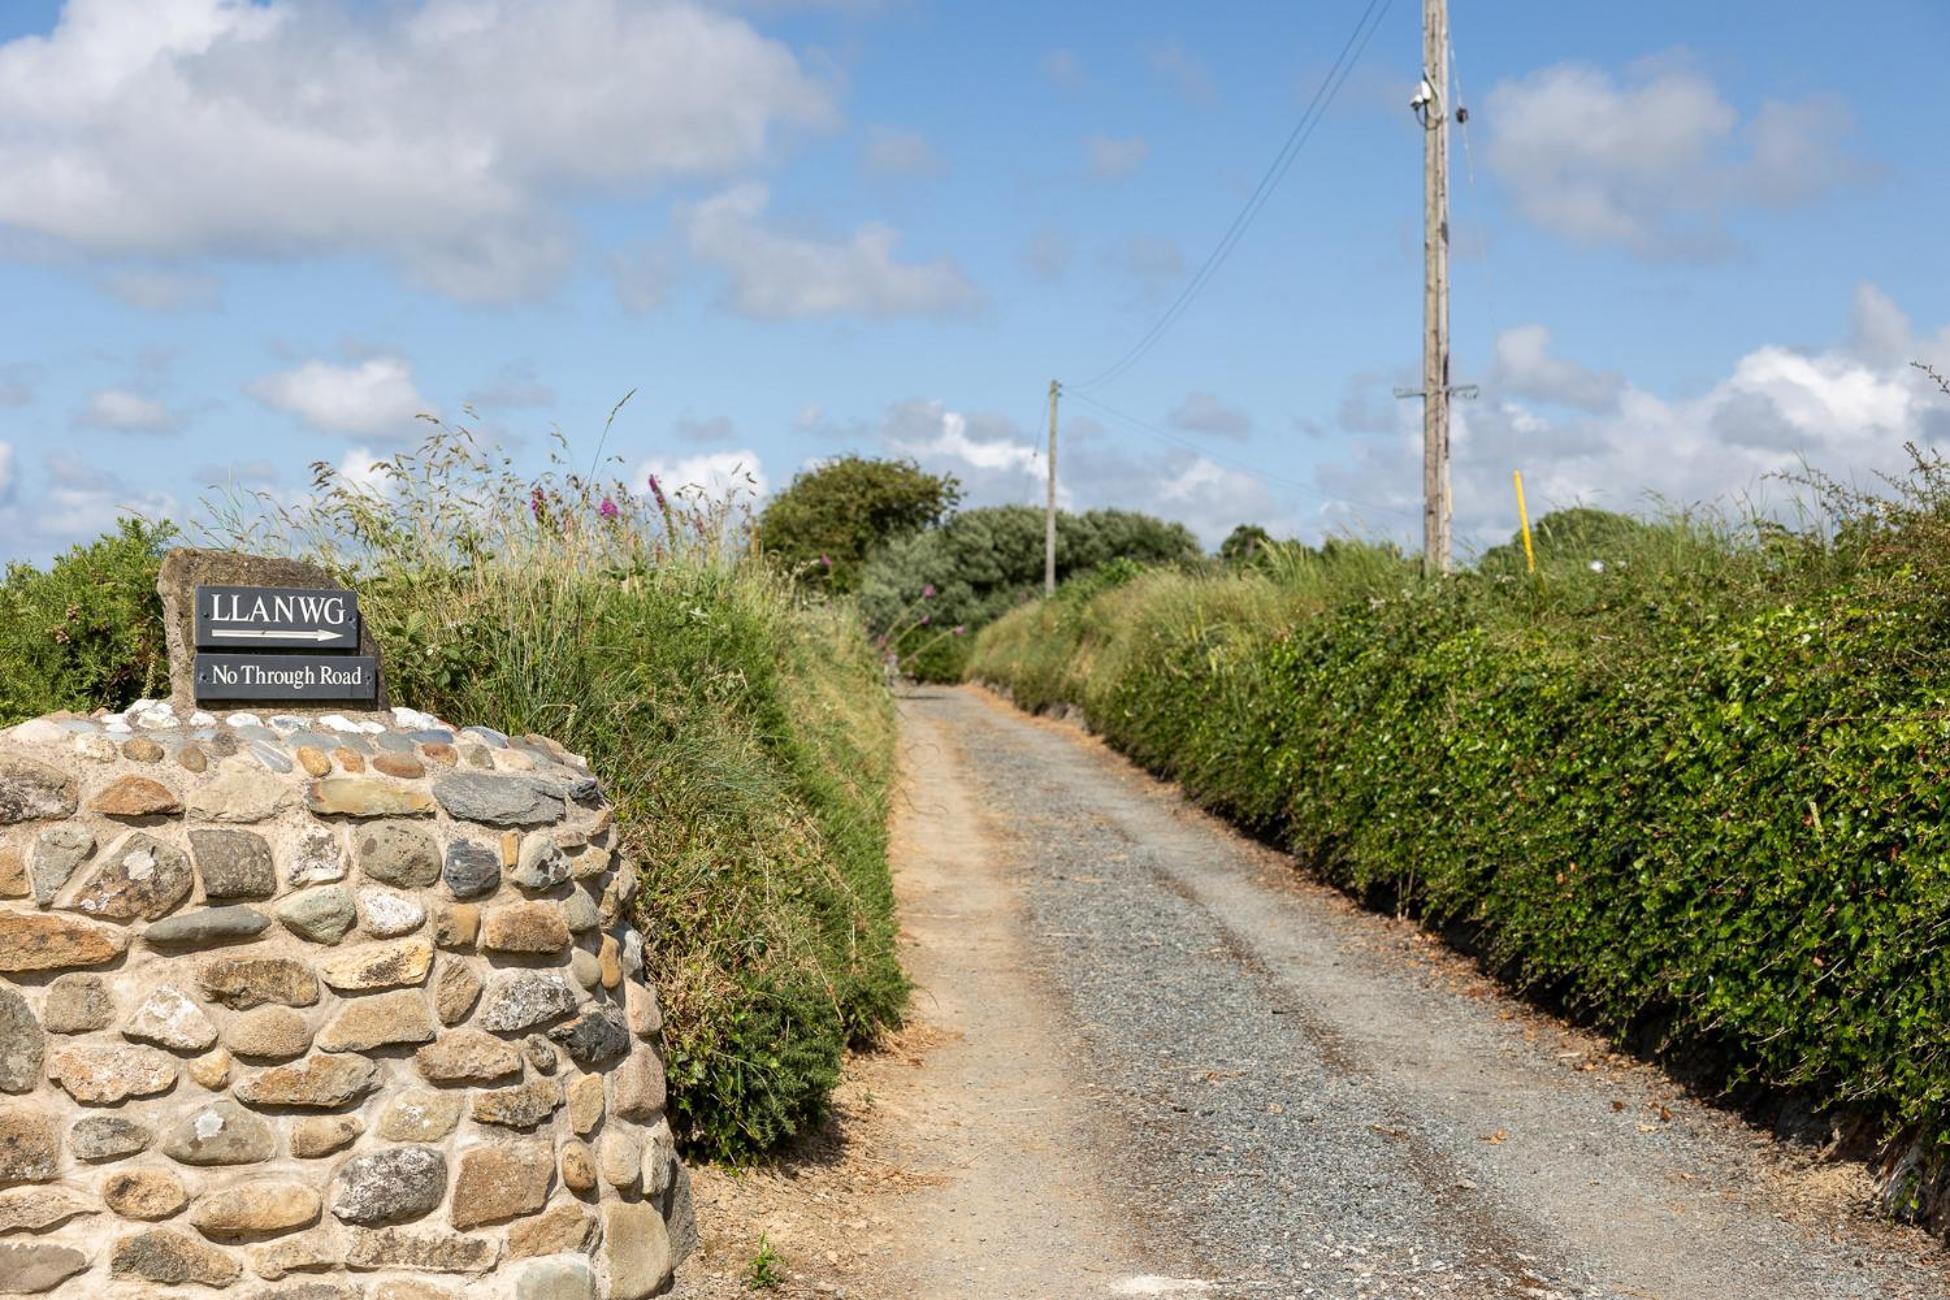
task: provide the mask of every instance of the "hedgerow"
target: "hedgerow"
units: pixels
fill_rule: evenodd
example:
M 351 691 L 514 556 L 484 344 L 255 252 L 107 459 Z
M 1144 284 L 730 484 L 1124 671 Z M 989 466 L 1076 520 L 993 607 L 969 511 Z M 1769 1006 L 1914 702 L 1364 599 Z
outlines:
M 308 555 L 357 585 L 395 700 L 463 722 L 550 735 L 588 757 L 616 805 L 624 847 L 645 873 L 636 917 L 665 1010 L 664 1038 L 673 1120 L 690 1152 L 739 1160 L 765 1151 L 822 1117 L 847 1047 L 898 1021 L 907 991 L 897 960 L 885 832 L 894 763 L 894 717 L 882 676 L 850 608 L 813 602 L 744 547 L 739 519 L 705 502 L 559 474 L 518 481 L 453 430 L 377 469 L 383 489 L 370 491 L 322 468 L 307 504 L 294 514 L 243 502 L 222 511 L 213 531 L 242 550 Z M 0 726 L 52 708 L 115 708 L 167 688 L 155 572 L 167 533 L 129 525 L 41 570 L 15 565 L 0 590 Z
M 1308 867 L 1363 898 L 1467 935 L 1493 969 L 1614 1033 L 1739 1089 L 1782 1089 L 1880 1121 L 1883 1132 L 1941 1134 L 1950 1073 L 1950 553 L 1950 472 L 1931 461 L 1880 500 L 1826 488 L 1826 526 L 1802 531 L 1572 512 L 1544 521 L 1535 578 L 1514 548 L 1497 548 L 1470 571 L 1430 584 L 1386 547 L 1282 557 L 1260 570 L 1217 575 L 1151 573 L 1111 589 L 1069 591 L 1005 617 L 976 640 L 970 675 L 1008 690 L 1022 707 L 1074 706 L 1113 744 L 1213 808 L 1287 845 Z

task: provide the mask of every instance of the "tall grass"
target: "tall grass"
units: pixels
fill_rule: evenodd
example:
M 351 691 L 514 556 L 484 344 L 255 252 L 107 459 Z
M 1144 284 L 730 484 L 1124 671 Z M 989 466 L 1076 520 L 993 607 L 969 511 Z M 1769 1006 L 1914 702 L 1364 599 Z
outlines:
M 893 713 L 880 671 L 850 609 L 810 602 L 748 551 L 745 499 L 709 499 L 680 485 L 630 484 L 573 469 L 562 446 L 549 473 L 530 480 L 478 446 L 466 429 L 438 428 L 419 450 L 382 463 L 358 482 L 320 464 L 309 495 L 294 505 L 263 495 L 212 501 L 198 541 L 317 560 L 357 588 L 395 700 L 462 722 L 551 735 L 589 758 L 616 803 L 624 848 L 645 872 L 637 909 L 651 975 L 664 997 L 673 1118 L 691 1151 L 733 1159 L 757 1154 L 821 1117 L 848 1042 L 866 1040 L 899 1017 L 906 993 L 896 956 L 884 833 L 893 767 Z M 0 636 L 0 680 L 40 683 L 4 694 L 16 712 L 123 704 L 165 681 L 152 583 L 163 537 L 137 529 L 95 545 L 49 573 L 9 572 L 6 608 L 28 611 L 24 635 Z

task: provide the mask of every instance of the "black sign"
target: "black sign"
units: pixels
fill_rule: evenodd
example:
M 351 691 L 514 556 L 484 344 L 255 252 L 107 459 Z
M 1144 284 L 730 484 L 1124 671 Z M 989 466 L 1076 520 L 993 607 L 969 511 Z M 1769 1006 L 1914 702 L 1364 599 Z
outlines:
M 359 619 L 356 593 L 345 590 L 198 585 L 195 594 L 195 644 L 198 649 L 241 651 L 271 648 L 323 650 L 357 650 L 359 646 Z M 203 680 L 199 659 L 198 684 L 201 697 Z
M 358 655 L 277 654 L 198 654 L 195 658 L 194 680 L 196 700 L 374 701 L 378 692 L 377 657 Z M 199 597 L 199 621 L 203 598 Z

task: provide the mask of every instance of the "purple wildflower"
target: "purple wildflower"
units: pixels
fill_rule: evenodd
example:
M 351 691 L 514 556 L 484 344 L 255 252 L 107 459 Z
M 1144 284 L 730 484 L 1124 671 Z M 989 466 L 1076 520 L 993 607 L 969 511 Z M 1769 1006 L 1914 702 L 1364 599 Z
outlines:
M 832 569 L 832 562 L 829 556 L 822 553 L 820 557 L 821 564 L 827 569 Z
M 531 491 L 531 512 L 537 521 L 543 520 L 545 511 L 545 495 L 543 489 L 539 486 L 534 486 Z
M 965 625 L 956 625 L 952 630 L 952 634 L 958 637 L 964 635 L 966 631 Z
M 924 586 L 922 593 L 923 598 L 931 598 L 937 593 L 935 588 L 931 583 Z
M 599 509 L 599 517 L 607 522 L 612 522 L 617 519 L 619 512 L 617 505 L 610 497 L 606 496 L 602 499 Z
M 652 474 L 648 476 L 648 487 L 661 513 L 668 513 L 669 509 L 668 502 L 659 482 L 657 475 Z
M 919 624 L 925 626 L 931 624 L 931 614 L 927 614 L 920 617 Z

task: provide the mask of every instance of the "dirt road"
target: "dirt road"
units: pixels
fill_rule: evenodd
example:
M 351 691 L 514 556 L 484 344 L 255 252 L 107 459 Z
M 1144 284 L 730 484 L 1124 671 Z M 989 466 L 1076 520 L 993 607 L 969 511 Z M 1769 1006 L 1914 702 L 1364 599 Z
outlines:
M 681 1295 L 730 1295 L 761 1231 L 783 1256 L 784 1294 L 933 1299 L 1166 1295 L 1372 1297 L 1654 1297 L 1695 1300 L 1950 1296 L 1950 1263 L 1923 1235 L 1868 1220 L 1861 1172 L 1799 1156 L 1588 1037 L 1505 998 L 1467 964 L 1402 923 L 1358 911 L 1334 892 L 1300 881 L 1287 859 L 1240 839 L 1068 726 L 1028 719 L 972 690 L 920 689 L 903 700 L 909 787 L 897 825 L 896 868 L 917 1022 L 892 1051 L 856 1062 L 834 1129 L 789 1167 L 737 1178 L 707 1171 L 699 1183 L 707 1250 Z

